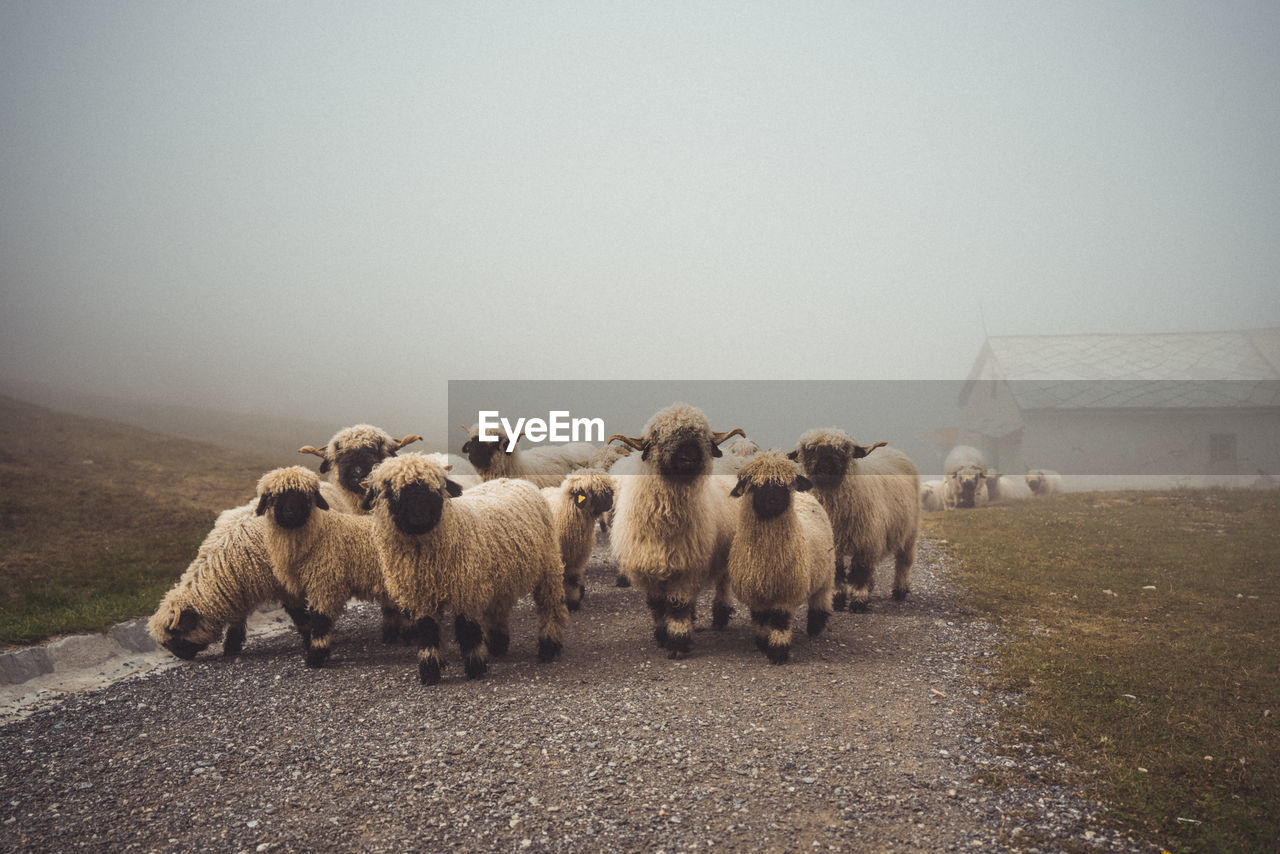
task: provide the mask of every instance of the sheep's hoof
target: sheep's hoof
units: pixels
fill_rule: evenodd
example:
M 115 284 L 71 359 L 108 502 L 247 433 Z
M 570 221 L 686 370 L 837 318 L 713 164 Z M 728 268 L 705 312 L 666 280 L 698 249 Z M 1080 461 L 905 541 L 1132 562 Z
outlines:
M 869 611 L 869 602 L 865 600 L 859 600 L 855 599 L 849 603 L 849 612 L 861 613 Z
M 756 636 L 754 640 L 756 648 L 761 652 L 767 654 L 768 648 L 768 643 L 766 638 L 762 636 Z
M 331 650 L 327 647 L 313 647 L 308 649 L 305 658 L 306 667 L 315 668 L 322 667 L 329 656 Z
M 766 654 L 772 664 L 777 665 L 785 663 L 789 659 L 790 646 L 767 645 Z
M 577 599 L 572 599 L 566 598 L 565 602 L 567 609 L 571 612 L 576 612 L 580 610 L 581 606 L 581 601 Z
M 830 614 L 830 612 L 810 610 L 807 614 L 807 620 L 806 629 L 807 633 L 810 637 L 814 637 L 821 633 L 826 627 Z
M 712 629 L 719 631 L 725 629 L 729 622 L 731 616 L 735 610 L 730 606 L 722 604 L 713 604 L 713 612 Z
M 436 661 L 419 662 L 419 675 L 421 684 L 426 685 L 434 685 L 440 682 L 441 678 L 440 662 Z
M 893 598 L 897 601 L 902 601 L 906 599 L 909 593 L 909 588 L 894 588 L 892 592 Z
M 382 633 L 381 638 L 383 644 L 395 644 L 401 640 L 402 634 L 398 626 L 394 625 L 384 624 L 382 628 Z
M 669 639 L 669 635 L 665 626 L 659 626 L 654 629 L 653 635 L 654 639 L 659 646 L 664 648 L 668 645 Z
M 472 680 L 477 679 L 484 675 L 488 669 L 487 664 L 483 659 L 475 658 L 468 658 L 464 663 L 465 674 L 467 679 Z
M 542 663 L 553 661 L 559 657 L 562 650 L 562 644 L 549 638 L 543 638 L 539 640 L 538 653 L 538 660 Z
M 690 654 L 690 650 L 686 649 L 673 649 L 668 653 L 668 658 L 672 660 L 682 660 L 688 658 Z
M 619 574 L 616 579 L 615 586 L 621 588 L 626 588 L 632 586 L 630 581 L 624 574 Z
M 838 593 L 833 595 L 833 609 L 837 611 L 844 610 L 848 601 L 845 593 Z
M 243 648 L 246 636 L 246 628 L 242 623 L 232 627 L 227 630 L 223 645 L 223 657 L 233 657 L 239 655 Z
M 488 640 L 488 645 L 491 656 L 499 657 L 504 655 L 509 651 L 510 639 L 509 634 L 503 631 L 499 631 L 495 630 L 490 632 Z

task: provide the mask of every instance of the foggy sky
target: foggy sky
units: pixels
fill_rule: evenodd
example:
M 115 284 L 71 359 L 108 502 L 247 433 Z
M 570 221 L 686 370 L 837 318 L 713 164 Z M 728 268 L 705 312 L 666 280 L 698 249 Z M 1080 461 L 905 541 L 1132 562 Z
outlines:
M 966 375 L 986 334 L 1193 331 L 1280 325 L 1280 50 L 1280 8 L 1273 3 L 768 3 L 468 4 L 3 2 L 0 10 L 0 378 L 233 410 L 385 425 L 444 438 L 447 379 L 959 379 Z

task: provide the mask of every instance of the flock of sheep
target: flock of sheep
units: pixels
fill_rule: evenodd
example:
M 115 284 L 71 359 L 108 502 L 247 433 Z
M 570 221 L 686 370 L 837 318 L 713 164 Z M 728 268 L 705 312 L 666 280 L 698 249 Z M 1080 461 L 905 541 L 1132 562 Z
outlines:
M 481 442 L 472 428 L 462 449 L 464 455 L 400 452 L 420 436 L 396 439 L 375 427 L 362 424 L 339 431 L 323 448 L 300 448 L 321 458 L 319 473 L 298 465 L 263 474 L 251 503 L 222 512 L 182 577 L 162 600 L 148 627 L 158 643 L 185 660 L 221 639 L 225 656 L 238 654 L 245 640 L 247 617 L 263 602 L 281 601 L 300 636 L 307 666 L 321 667 L 330 655 L 333 627 L 352 597 L 381 604 L 384 641 L 416 645 L 419 677 L 425 685 L 440 681 L 442 621 L 451 613 L 466 676 L 474 679 L 510 647 L 509 616 L 516 601 L 531 593 L 538 617 L 538 659 L 549 662 L 559 657 L 569 613 L 582 607 L 585 567 L 599 528 L 608 530 L 621 586 L 636 585 L 652 614 L 654 639 L 676 659 L 691 653 L 695 602 L 702 591 L 713 588 L 712 627 L 723 630 L 738 602 L 749 611 L 756 645 L 774 664 L 789 659 L 794 611 L 806 603 L 806 633 L 819 635 L 834 609 L 866 610 L 877 563 L 894 557 L 893 597 L 908 596 L 923 494 L 913 461 L 883 442 L 862 446 L 838 429 L 809 430 L 790 453 L 762 451 L 739 429 L 715 433 L 702 411 L 679 402 L 654 414 L 638 436 L 613 435 L 605 446 L 577 444 L 522 449 L 506 442 Z M 973 483 L 990 482 L 993 474 L 974 462 L 950 466 L 945 487 L 955 507 L 975 504 Z M 742 436 L 725 454 L 719 447 L 733 436 Z
M 959 445 L 952 448 L 944 462 L 944 479 L 925 481 L 920 488 L 920 499 L 923 510 L 934 511 L 972 508 L 986 504 L 1026 500 L 1036 496 L 1044 496 L 1060 492 L 1063 486 L 1060 473 L 1045 469 L 1033 469 L 1022 478 L 1003 474 L 988 466 L 982 454 L 970 446 Z

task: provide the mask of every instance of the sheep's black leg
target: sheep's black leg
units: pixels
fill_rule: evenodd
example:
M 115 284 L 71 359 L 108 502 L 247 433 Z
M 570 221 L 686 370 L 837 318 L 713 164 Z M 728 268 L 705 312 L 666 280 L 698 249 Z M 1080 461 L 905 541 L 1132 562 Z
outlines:
M 308 616 L 311 629 L 311 641 L 305 657 L 307 667 L 322 667 L 330 654 L 330 645 L 333 622 L 328 616 L 315 611 L 309 611 Z
M 791 642 L 791 612 L 783 609 L 773 609 L 768 612 L 768 620 L 769 634 L 765 652 L 770 661 L 774 664 L 781 664 L 788 660 Z
M 654 626 L 654 638 L 660 647 L 666 647 L 669 640 L 666 611 L 666 597 L 659 593 L 648 596 L 646 601 L 652 615 Z
M 573 576 L 565 575 L 563 583 L 565 602 L 569 611 L 579 611 L 584 593 L 584 586 L 580 577 L 575 575 Z
M 227 657 L 233 657 L 241 653 L 246 638 L 247 630 L 245 621 L 240 621 L 228 627 L 223 643 L 223 655 Z
M 873 566 L 869 563 L 859 561 L 855 559 L 851 561 L 847 577 L 847 586 L 852 588 L 849 604 L 849 611 L 864 612 L 868 610 L 872 579 Z
M 398 643 L 405 631 L 405 618 L 401 611 L 393 605 L 383 604 L 381 608 L 382 618 L 382 643 L 387 644 Z
M 312 629 L 309 613 L 305 606 L 285 604 L 284 609 L 292 621 L 299 635 L 303 645 L 304 651 L 308 651 L 311 646 Z
M 769 628 L 768 624 L 769 618 L 769 611 L 759 610 L 751 610 L 750 617 L 752 622 L 754 641 L 758 650 L 763 653 L 767 653 Z
M 483 630 L 479 622 L 469 619 L 460 613 L 455 620 L 455 634 L 463 658 L 465 672 L 468 679 L 475 679 L 485 674 L 487 670 L 486 655 L 487 651 L 485 643 Z
M 809 637 L 816 637 L 825 629 L 831 612 L 816 608 L 811 604 L 807 610 L 806 631 Z
M 730 603 L 730 588 L 727 573 L 717 581 L 712 608 L 712 629 L 720 632 L 726 628 L 734 610 Z
M 667 646 L 670 651 L 669 658 L 676 659 L 683 659 L 689 655 L 692 647 L 693 603 L 667 599 L 666 603 L 667 631 Z
M 843 610 L 846 606 L 848 596 L 847 583 L 847 574 L 842 559 L 837 557 L 835 569 L 835 581 L 833 591 L 833 609 L 838 611 Z
M 619 572 L 615 581 L 615 586 L 621 588 L 626 588 L 631 586 L 631 582 L 627 576 L 621 572 Z
M 418 646 L 418 665 L 420 681 L 425 685 L 435 685 L 441 680 L 440 626 L 436 619 L 429 617 L 423 617 L 415 622 L 412 632 Z

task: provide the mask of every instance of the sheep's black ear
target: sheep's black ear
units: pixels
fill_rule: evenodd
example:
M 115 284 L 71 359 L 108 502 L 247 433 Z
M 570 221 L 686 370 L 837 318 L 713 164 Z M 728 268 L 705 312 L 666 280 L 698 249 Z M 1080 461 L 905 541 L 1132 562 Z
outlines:
M 256 508 L 255 515 L 262 516 L 266 511 L 270 505 L 270 494 L 267 493 L 262 495 Z
M 464 455 L 468 454 L 473 441 L 475 441 L 471 439 L 469 439 L 462 445 L 461 452 Z
M 457 483 L 449 479 L 446 479 L 445 487 L 448 494 L 452 497 L 457 497 L 461 495 L 464 488 Z
M 795 487 L 797 491 L 809 491 L 813 485 L 809 479 L 802 475 L 798 475 L 795 482 Z
M 723 457 L 723 452 L 718 445 L 712 444 L 711 449 L 711 453 L 713 457 Z
M 190 631 L 195 628 L 200 618 L 199 613 L 192 608 L 188 607 L 183 609 L 178 618 L 174 627 L 176 631 L 184 633 Z
M 324 474 L 328 472 L 331 468 L 331 462 L 326 456 L 322 461 L 319 467 L 319 473 Z
M 745 478 L 740 478 L 730 493 L 731 497 L 741 497 L 744 493 L 748 485 L 748 480 Z
M 798 459 L 800 453 L 799 448 L 790 452 L 786 455 L 789 460 L 794 461 Z
M 366 489 L 365 495 L 361 503 L 361 509 L 365 512 L 370 512 L 374 503 L 378 497 L 378 492 L 377 488 L 371 486 Z
M 326 511 L 330 509 L 330 506 L 319 491 L 317 491 L 314 496 L 314 500 L 315 506 Z

